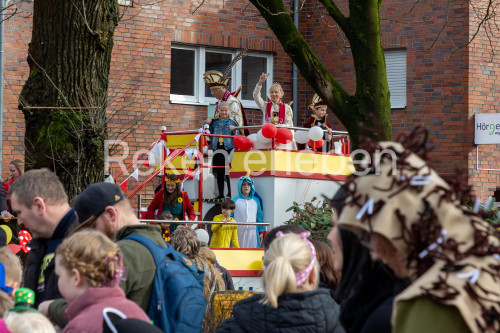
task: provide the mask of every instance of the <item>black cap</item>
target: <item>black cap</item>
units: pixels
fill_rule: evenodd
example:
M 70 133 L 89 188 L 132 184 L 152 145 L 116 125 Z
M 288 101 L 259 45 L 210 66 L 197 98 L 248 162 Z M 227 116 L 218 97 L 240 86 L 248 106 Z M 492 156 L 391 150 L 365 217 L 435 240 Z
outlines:
M 79 229 L 87 225 L 95 218 L 104 211 L 107 206 L 112 206 L 124 199 L 124 195 L 119 186 L 106 182 L 89 185 L 77 198 L 74 205 L 74 208 L 79 220 L 80 225 L 77 228 Z
M 127 318 L 124 313 L 114 308 L 108 307 L 103 309 L 103 333 L 126 333 L 130 332 L 153 333 L 160 333 L 163 331 L 158 328 L 147 322 L 138 319 L 132 318 Z

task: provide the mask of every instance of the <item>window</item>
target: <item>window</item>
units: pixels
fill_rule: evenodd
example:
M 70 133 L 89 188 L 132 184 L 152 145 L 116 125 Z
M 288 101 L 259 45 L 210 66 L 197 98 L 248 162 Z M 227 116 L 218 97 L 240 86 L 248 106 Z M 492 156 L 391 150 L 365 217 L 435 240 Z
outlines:
M 211 94 L 209 89 L 203 80 L 203 73 L 209 70 L 217 70 L 223 73 L 231 62 L 234 57 L 238 55 L 239 50 L 218 49 L 183 45 L 172 45 L 171 56 L 171 63 L 170 98 L 172 103 L 205 104 L 215 104 L 216 100 Z M 253 100 L 253 90 L 262 72 L 271 73 L 266 83 L 272 81 L 272 55 L 261 53 L 252 53 L 234 64 L 229 75 L 231 78 L 229 90 L 234 91 L 241 86 L 242 89 L 238 97 L 245 108 L 258 108 Z M 268 85 L 262 87 L 262 94 L 265 95 Z
M 389 87 L 391 107 L 392 109 L 399 108 L 406 108 L 406 64 L 407 66 L 406 50 L 392 50 L 390 51 L 384 51 L 386 66 L 387 78 Z
M 118 0 L 118 4 L 122 6 L 132 6 L 133 1 L 131 0 Z

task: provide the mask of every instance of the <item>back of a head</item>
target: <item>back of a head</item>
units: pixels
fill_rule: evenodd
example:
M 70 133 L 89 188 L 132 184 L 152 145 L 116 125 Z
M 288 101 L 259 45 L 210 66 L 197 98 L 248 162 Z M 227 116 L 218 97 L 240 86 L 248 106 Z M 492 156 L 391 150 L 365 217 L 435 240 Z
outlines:
M 272 241 L 276 239 L 276 234 L 281 231 L 282 233 L 287 234 L 291 233 L 295 234 L 299 234 L 305 231 L 306 230 L 297 225 L 282 225 L 277 227 L 276 227 L 269 231 L 269 232 L 264 239 L 262 243 L 262 247 L 266 250 L 268 249 Z
M 295 234 L 286 234 L 275 239 L 270 245 L 264 257 L 264 269 L 263 280 L 265 292 L 263 302 L 275 308 L 278 306 L 277 299 L 281 294 L 288 292 L 296 292 L 298 288 L 305 280 L 301 283 L 297 279 L 296 274 L 306 269 L 311 262 L 313 255 L 312 251 L 309 245 L 306 241 Z M 316 278 L 316 288 L 319 278 L 319 266 L 314 258 L 314 263 Z M 301 284 L 297 287 L 298 282 Z
M 0 263 L 4 265 L 5 269 L 5 282 L 10 285 L 17 282 L 17 287 L 21 286 L 22 278 L 22 273 L 23 275 L 21 264 L 19 258 L 11 251 L 9 247 L 5 246 L 0 248 Z
M 335 261 L 335 256 L 333 250 L 329 245 L 322 241 L 316 240 L 311 241 L 314 246 L 316 250 L 317 260 L 320 267 L 320 282 L 325 284 L 321 286 L 334 290 L 336 289 L 339 281 L 337 274 L 334 267 Z
M 179 252 L 191 259 L 198 255 L 199 251 L 200 251 L 201 243 L 197 236 L 196 232 L 190 227 L 184 226 L 180 226 L 172 233 L 170 242 L 174 249 Z
M 8 312 L 4 318 L 6 324 L 11 333 L 24 333 L 28 332 L 33 333 L 55 333 L 56 331 L 54 327 L 50 321 L 45 316 L 38 312 L 30 311 L 26 311 L 24 312 Z
M 48 169 L 44 168 L 42 169 L 30 170 L 17 179 L 10 188 L 7 196 L 9 200 L 14 192 L 18 201 L 22 204 L 29 208 L 32 206 L 35 197 L 40 197 L 47 203 L 54 205 L 61 205 L 68 202 L 68 198 L 63 186 L 57 175 Z
M 96 230 L 84 229 L 73 234 L 62 242 L 56 250 L 56 256 L 58 256 L 60 264 L 69 270 L 76 269 L 84 276 L 91 287 L 113 286 L 119 283 L 122 265 L 121 253 L 117 244 L 112 241 L 104 234 Z

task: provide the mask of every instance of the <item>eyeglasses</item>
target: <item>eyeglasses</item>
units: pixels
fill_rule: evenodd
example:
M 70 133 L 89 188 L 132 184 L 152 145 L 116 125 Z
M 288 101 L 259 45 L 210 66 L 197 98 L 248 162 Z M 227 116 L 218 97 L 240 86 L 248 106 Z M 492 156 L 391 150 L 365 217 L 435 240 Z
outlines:
M 90 217 L 75 228 L 72 230 L 71 234 L 72 234 L 84 228 L 91 227 L 96 221 L 104 212 L 105 210 L 104 210 L 96 215 Z

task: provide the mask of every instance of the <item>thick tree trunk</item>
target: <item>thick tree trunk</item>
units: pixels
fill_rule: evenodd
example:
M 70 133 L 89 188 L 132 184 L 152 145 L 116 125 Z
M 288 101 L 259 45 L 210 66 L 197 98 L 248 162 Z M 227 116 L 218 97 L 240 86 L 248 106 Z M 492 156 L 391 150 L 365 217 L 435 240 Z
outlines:
M 25 144 L 26 154 L 26 164 L 29 169 L 46 167 L 55 171 L 61 179 L 70 197 L 78 193 L 91 183 L 104 180 L 104 141 L 107 137 L 106 126 L 106 106 L 111 55 L 113 44 L 113 33 L 119 19 L 119 9 L 117 0 L 34 0 L 32 40 L 29 47 L 28 61 L 30 68 L 30 75 L 22 89 L 19 106 L 24 113 L 26 124 Z
M 354 96 L 349 95 L 335 79 L 314 53 L 295 26 L 291 17 L 282 0 L 249 0 L 258 10 L 280 42 L 285 50 L 297 67 L 304 78 L 313 89 L 328 105 L 350 134 L 354 147 L 358 146 L 360 136 L 366 136 L 379 140 L 383 138 L 390 139 L 392 133 L 390 121 L 390 105 L 385 63 L 383 52 L 380 42 L 380 25 L 379 8 L 382 0 L 349 0 L 351 17 L 345 17 L 340 11 L 332 0 L 319 0 L 346 35 L 351 45 L 357 81 L 357 88 Z M 361 124 L 371 129 L 366 130 Z M 372 128 L 382 133 L 373 132 Z

